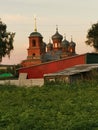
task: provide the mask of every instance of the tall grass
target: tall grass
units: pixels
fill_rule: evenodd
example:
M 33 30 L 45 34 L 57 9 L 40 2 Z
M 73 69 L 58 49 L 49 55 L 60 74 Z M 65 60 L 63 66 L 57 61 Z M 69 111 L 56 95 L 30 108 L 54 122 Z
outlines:
M 90 81 L 79 81 L 75 83 L 71 84 L 63 84 L 65 83 L 59 84 L 53 84 L 45 85 L 42 87 L 32 87 L 30 88 L 22 87 L 11 86 L 5 85 L 6 86 L 0 85 L 0 130 L 97 130 L 98 128 L 98 84 L 97 80 L 92 80 Z

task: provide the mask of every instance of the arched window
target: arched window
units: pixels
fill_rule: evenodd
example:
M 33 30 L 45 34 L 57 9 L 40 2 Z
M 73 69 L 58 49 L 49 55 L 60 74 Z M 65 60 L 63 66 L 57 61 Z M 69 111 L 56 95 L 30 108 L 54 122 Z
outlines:
M 36 47 L 36 40 L 32 40 L 32 46 L 35 47 Z
M 32 54 L 33 59 L 35 59 L 35 53 Z
M 56 49 L 58 47 L 56 42 L 55 45 Z

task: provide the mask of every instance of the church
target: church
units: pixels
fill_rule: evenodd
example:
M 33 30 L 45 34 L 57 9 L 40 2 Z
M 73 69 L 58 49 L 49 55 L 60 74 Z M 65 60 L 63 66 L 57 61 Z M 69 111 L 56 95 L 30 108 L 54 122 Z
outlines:
M 34 30 L 29 36 L 29 46 L 27 50 L 27 58 L 21 62 L 21 68 L 18 69 L 18 74 L 25 73 L 27 74 L 27 78 L 30 79 L 44 78 L 45 75 L 52 73 L 63 72 L 65 69 L 70 68 L 76 65 L 81 65 L 81 66 L 85 64 L 94 64 L 98 63 L 98 53 L 87 53 L 78 55 L 76 52 L 75 47 L 76 49 L 76 43 L 72 41 L 74 40 L 71 37 L 71 42 L 67 41 L 65 35 L 64 37 L 59 33 L 58 28 L 57 26 L 56 28 L 56 32 L 51 37 L 51 38 L 47 44 L 43 41 L 43 36 L 37 31 L 36 22 L 35 23 Z M 76 74 L 77 71 L 78 70 L 74 70 Z M 83 73 L 85 73 L 84 70 Z M 72 73 L 73 75 L 73 70 Z M 69 72 L 68 74 L 70 74 Z
M 53 34 L 50 40 L 49 38 L 49 43 L 46 44 L 43 40 L 43 36 L 37 31 L 36 22 L 36 18 L 35 21 L 35 25 L 34 30 L 31 34 L 30 32 L 29 39 L 29 46 L 27 50 L 27 54 L 28 54 L 26 59 L 21 62 L 21 66 L 24 67 L 32 66 L 33 65 L 37 65 L 43 63 L 52 61 L 62 59 L 68 57 L 70 57 L 76 55 L 75 46 L 76 48 L 76 44 L 77 43 L 73 42 L 72 37 L 70 42 L 66 40 L 66 36 L 63 37 L 59 32 L 58 29 L 57 25 L 56 27 L 56 31 L 54 35 Z M 52 43 L 51 41 L 52 39 Z

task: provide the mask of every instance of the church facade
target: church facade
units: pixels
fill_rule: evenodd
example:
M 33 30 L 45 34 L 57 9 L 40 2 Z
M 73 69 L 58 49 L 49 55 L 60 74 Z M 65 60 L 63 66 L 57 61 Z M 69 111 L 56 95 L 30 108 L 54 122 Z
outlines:
M 62 59 L 68 57 L 70 57 L 76 55 L 75 46 L 76 48 L 76 44 L 77 43 L 73 42 L 72 37 L 70 42 L 66 40 L 66 37 L 62 38 L 64 37 L 58 32 L 58 27 L 56 27 L 56 31 L 54 35 L 51 37 L 52 41 L 52 43 L 50 39 L 48 44 L 46 44 L 43 40 L 43 35 L 42 37 L 41 33 L 37 32 L 37 29 L 35 25 L 34 33 L 33 31 L 29 36 L 29 46 L 27 50 L 27 54 L 28 54 L 26 59 L 21 62 L 22 67 L 26 67 L 34 65 L 37 65 L 43 63 L 52 61 Z

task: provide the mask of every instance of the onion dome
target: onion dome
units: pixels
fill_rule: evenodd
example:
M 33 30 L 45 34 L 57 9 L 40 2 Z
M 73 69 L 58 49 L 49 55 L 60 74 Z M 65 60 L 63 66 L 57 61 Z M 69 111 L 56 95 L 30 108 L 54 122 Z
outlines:
M 46 43 L 44 42 L 41 43 L 43 47 L 46 47 Z
M 56 28 L 56 32 L 52 37 L 52 41 L 54 39 L 58 39 L 62 40 L 63 38 L 63 37 L 60 33 L 59 35 L 58 28 L 57 26 Z
M 70 45 L 71 47 L 75 47 L 76 45 L 75 41 L 74 43 L 71 36 L 71 40 Z
M 42 41 L 41 46 L 41 53 L 45 52 L 46 48 L 46 43 Z
M 49 38 L 49 43 L 47 44 L 47 48 L 53 48 L 53 44 L 51 42 Z
M 48 43 L 47 46 L 47 48 L 53 48 L 53 44 L 52 43 Z
M 64 39 L 61 44 L 62 47 L 68 47 L 69 45 L 69 41 L 66 40 L 66 37 L 64 37 Z
M 49 43 L 47 44 L 47 48 L 48 50 L 52 50 L 53 49 L 53 45 L 50 40 L 49 38 Z

